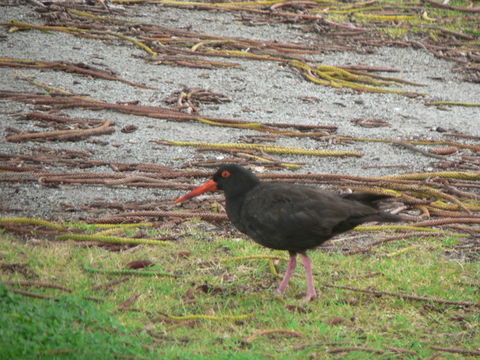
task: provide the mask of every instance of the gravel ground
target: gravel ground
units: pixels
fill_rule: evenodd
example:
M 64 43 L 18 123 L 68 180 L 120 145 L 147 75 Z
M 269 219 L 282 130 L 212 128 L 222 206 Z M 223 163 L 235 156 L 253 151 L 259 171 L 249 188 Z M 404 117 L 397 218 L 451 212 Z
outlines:
M 242 68 L 209 70 L 151 64 L 142 59 L 142 50 L 120 42 L 111 43 L 76 37 L 66 34 L 35 31 L 18 31 L 9 34 L 4 26 L 0 37 L 2 57 L 55 61 L 79 62 L 114 71 L 121 78 L 159 88 L 155 90 L 137 88 L 117 81 L 102 80 L 59 71 L 26 69 L 0 68 L 0 91 L 40 91 L 33 84 L 15 77 L 20 73 L 33 77 L 38 81 L 79 94 L 84 94 L 110 102 L 139 101 L 141 105 L 165 106 L 164 99 L 185 87 L 208 89 L 228 96 L 232 101 L 222 105 L 201 105 L 201 115 L 245 120 L 254 122 L 334 125 L 338 127 L 337 134 L 346 136 L 403 139 L 445 139 L 437 128 L 480 136 L 480 108 L 424 106 L 428 100 L 445 100 L 463 102 L 480 102 L 480 85 L 463 81 L 463 74 L 452 72 L 453 63 L 435 58 L 427 51 L 388 47 L 378 48 L 372 53 L 350 52 L 332 52 L 309 57 L 314 62 L 335 65 L 361 65 L 392 67 L 402 70 L 392 76 L 424 84 L 423 88 L 404 86 L 408 90 L 426 93 L 426 97 L 409 97 L 391 94 L 362 93 L 321 86 L 308 82 L 292 69 L 272 62 L 233 59 Z M 213 142 L 241 142 L 244 136 L 260 134 L 252 130 L 214 127 L 192 122 L 182 123 L 104 111 L 90 111 L 83 109 L 67 109 L 62 111 L 69 116 L 112 119 L 115 123 L 113 134 L 75 142 L 6 142 L 7 129 L 12 127 L 26 131 L 42 131 L 36 122 L 21 120 L 15 115 L 32 110 L 31 106 L 9 101 L 0 101 L 0 154 L 30 154 L 41 147 L 87 151 L 94 155 L 89 159 L 131 163 L 149 163 L 181 168 L 199 154 L 192 148 L 162 146 L 151 142 L 158 139 Z M 64 203 L 80 205 L 99 200 L 124 202 L 129 201 L 168 200 L 180 195 L 180 191 L 143 188 L 115 188 L 97 185 L 62 185 L 53 188 L 37 184 L 0 182 L 2 197 L 0 205 L 3 216 L 33 216 L 52 219 L 81 218 L 86 215 L 81 211 L 65 213 Z M 274 144 L 313 149 L 352 150 L 365 153 L 361 158 L 318 158 L 298 156 L 281 156 L 284 161 L 304 162 L 305 166 L 296 172 L 377 176 L 409 172 L 433 171 L 438 160 L 385 143 L 359 142 L 337 144 L 307 138 L 279 137 Z M 209 34 L 316 44 L 319 40 L 314 33 L 305 33 L 299 26 L 282 24 L 247 26 L 237 21 L 233 14 L 171 8 L 152 5 L 127 6 L 128 19 Z M 43 24 L 32 6 L 19 5 L 13 1 L 0 6 L 0 18 L 3 23 L 14 19 L 31 23 Z M 365 128 L 351 123 L 354 118 L 378 118 L 388 122 L 390 127 Z M 119 132 L 126 125 L 135 125 L 139 129 L 131 133 Z M 73 171 L 65 168 L 45 166 L 50 171 Z M 112 171 L 106 167 L 95 167 L 87 171 Z M 222 159 L 225 155 L 215 153 L 202 155 Z M 316 101 L 306 102 L 303 97 L 314 97 Z M 462 152 L 447 158 L 454 161 Z M 375 165 L 404 167 L 370 167 Z

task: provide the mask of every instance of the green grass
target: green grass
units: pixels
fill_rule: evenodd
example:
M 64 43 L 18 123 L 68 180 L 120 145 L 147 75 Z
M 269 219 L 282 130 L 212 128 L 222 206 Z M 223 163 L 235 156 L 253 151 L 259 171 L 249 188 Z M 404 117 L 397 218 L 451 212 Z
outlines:
M 72 243 L 41 240 L 21 241 L 7 234 L 0 234 L 0 264 L 27 264 L 30 280 L 19 272 L 2 271 L 1 280 L 43 281 L 73 289 L 72 295 L 53 289 L 8 287 L 58 297 L 60 301 L 28 298 L 0 287 L 0 358 L 19 359 L 39 358 L 58 359 L 132 358 L 137 359 L 356 359 L 426 358 L 436 352 L 430 346 L 454 347 L 475 350 L 480 341 L 479 310 L 407 300 L 396 297 L 380 297 L 320 286 L 325 283 L 453 300 L 478 302 L 479 263 L 459 261 L 445 256 L 446 250 L 452 252 L 460 240 L 451 237 L 412 239 L 385 244 L 367 255 L 348 256 L 338 253 L 310 252 L 314 263 L 316 286 L 323 291 L 323 297 L 305 305 L 299 301 L 305 289 L 304 271 L 300 265 L 284 298 L 276 296 L 274 291 L 280 279 L 272 272 L 267 259 L 236 260 L 234 257 L 273 253 L 243 238 L 229 238 L 201 230 L 203 223 L 187 222 L 173 247 L 142 245 L 126 251 L 110 251 L 106 248 L 77 246 Z M 175 278 L 134 276 L 108 290 L 92 290 L 95 286 L 124 276 L 84 272 L 82 265 L 86 263 L 100 269 L 124 269 L 128 262 L 145 258 L 155 263 L 155 270 L 175 274 Z M 326 350 L 349 346 L 366 347 L 381 350 L 383 354 L 353 351 L 330 355 Z M 246 341 L 251 335 L 270 329 L 294 330 L 298 336 L 277 333 Z M 119 311 L 119 305 L 136 293 L 141 295 L 130 307 L 143 311 Z M 465 355 L 442 353 L 442 359 L 463 359 Z M 394 353 L 391 347 L 415 351 L 416 355 Z M 251 315 L 241 320 L 221 319 L 221 316 Z M 285 270 L 286 261 L 277 261 L 276 266 L 281 274 Z M 102 298 L 105 302 L 98 304 L 84 297 Z M 220 318 L 198 319 L 193 315 L 210 315 Z M 182 319 L 172 319 L 168 316 L 186 316 Z M 151 229 L 148 236 L 154 236 L 157 230 Z M 285 257 L 284 252 L 272 252 Z M 163 235 L 169 230 L 159 230 Z M 398 252 L 409 247 L 408 252 Z
M 9 291 L 0 282 L 0 359 L 54 359 L 62 357 L 73 359 L 113 359 L 120 355 L 131 355 L 142 354 L 146 352 L 142 345 L 152 342 L 145 335 L 139 336 L 135 334 L 134 329 L 130 329 L 120 323 L 115 317 L 111 316 L 111 306 L 100 306 L 75 295 L 61 296 L 58 302 L 41 300 L 33 300 Z

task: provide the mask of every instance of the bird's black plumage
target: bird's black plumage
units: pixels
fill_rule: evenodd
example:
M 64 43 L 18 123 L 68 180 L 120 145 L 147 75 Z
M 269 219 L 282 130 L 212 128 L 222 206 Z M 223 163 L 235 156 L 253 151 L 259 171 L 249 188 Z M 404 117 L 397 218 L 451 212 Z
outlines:
M 330 238 L 340 233 L 347 231 L 364 222 L 377 221 L 399 221 L 400 217 L 378 210 L 375 203 L 386 196 L 368 193 L 347 194 L 342 196 L 331 192 L 321 191 L 313 187 L 293 184 L 260 182 L 258 178 L 248 170 L 235 165 L 225 165 L 220 168 L 213 177 L 217 184 L 218 188 L 224 191 L 226 199 L 226 208 L 228 216 L 237 229 L 251 237 L 254 241 L 264 246 L 275 249 L 302 252 L 317 247 Z M 228 178 L 221 176 L 226 170 L 229 174 Z
M 291 258 L 288 270 L 279 290 L 282 293 L 296 264 L 295 255 L 299 252 L 304 258 L 304 264 L 306 268 L 311 264 L 305 252 L 316 247 L 336 235 L 349 230 L 362 223 L 373 221 L 400 221 L 401 217 L 384 212 L 377 208 L 377 202 L 389 196 L 362 192 L 342 195 L 318 190 L 314 187 L 294 184 L 262 182 L 249 170 L 234 164 L 227 164 L 219 168 L 212 180 L 203 186 L 200 191 L 194 190 L 192 195 L 188 194 L 179 200 L 183 201 L 204 191 L 223 190 L 225 194 L 227 215 L 236 228 L 250 237 L 259 244 L 269 248 L 289 251 Z M 313 278 L 311 288 L 309 292 L 310 298 L 315 297 L 316 293 L 313 284 Z

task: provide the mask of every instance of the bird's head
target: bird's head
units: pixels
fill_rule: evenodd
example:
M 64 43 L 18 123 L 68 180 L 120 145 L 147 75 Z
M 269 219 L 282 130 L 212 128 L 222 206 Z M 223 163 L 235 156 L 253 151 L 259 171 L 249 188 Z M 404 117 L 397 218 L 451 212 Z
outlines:
M 189 193 L 181 197 L 176 200 L 177 203 L 183 202 L 204 193 L 219 190 L 223 190 L 227 197 L 235 196 L 247 192 L 260 182 L 258 178 L 249 170 L 238 165 L 234 164 L 227 164 L 220 167 L 210 180 L 193 190 Z

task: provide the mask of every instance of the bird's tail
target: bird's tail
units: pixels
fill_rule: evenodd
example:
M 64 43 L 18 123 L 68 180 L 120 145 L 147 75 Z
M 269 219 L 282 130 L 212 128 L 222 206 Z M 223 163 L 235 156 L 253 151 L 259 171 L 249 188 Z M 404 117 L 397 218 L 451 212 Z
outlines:
M 341 196 L 346 199 L 360 202 L 366 205 L 376 208 L 378 208 L 379 202 L 383 200 L 389 199 L 395 197 L 392 195 L 380 194 L 376 193 L 364 192 L 356 192 L 354 193 L 350 193 L 342 194 Z
M 349 193 L 340 195 L 346 199 L 356 201 L 377 209 L 379 209 L 380 202 L 383 200 L 387 200 L 395 197 L 394 196 L 385 194 L 381 194 L 368 192 L 357 192 L 353 193 Z M 370 221 L 395 222 L 407 221 L 409 220 L 400 215 L 392 214 L 381 210 L 375 215 L 374 215 Z

